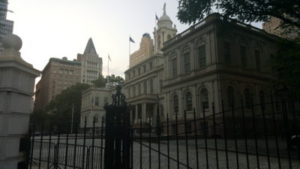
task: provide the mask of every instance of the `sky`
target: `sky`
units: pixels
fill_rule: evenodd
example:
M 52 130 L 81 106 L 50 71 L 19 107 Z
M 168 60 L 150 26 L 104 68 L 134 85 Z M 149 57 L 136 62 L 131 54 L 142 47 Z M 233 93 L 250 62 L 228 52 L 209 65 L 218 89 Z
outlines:
M 178 0 L 128 0 L 124 1 L 118 0 L 26 0 L 9 0 L 9 9 L 14 12 L 8 14 L 8 19 L 14 20 L 14 34 L 20 36 L 23 42 L 23 46 L 21 50 L 21 55 L 24 60 L 30 63 L 37 69 L 42 71 L 51 57 L 61 58 L 65 56 L 70 60 L 76 59 L 78 53 L 83 53 L 89 38 L 92 38 L 98 54 L 103 60 L 103 74 L 107 75 L 108 55 L 110 55 L 111 61 L 109 64 L 110 74 L 124 76 L 124 71 L 128 69 L 129 61 L 129 35 L 137 42 L 131 45 L 131 54 L 139 48 L 139 44 L 143 34 L 147 32 L 153 37 L 153 31 L 156 24 L 155 15 L 160 17 L 163 12 L 163 5 L 165 1 L 167 5 L 167 13 L 180 32 L 188 28 L 188 25 L 182 24 L 176 19 Z
M 76 59 L 78 53 L 83 53 L 89 38 L 92 38 L 98 54 L 103 60 L 103 75 L 107 75 L 108 69 L 108 54 L 112 60 L 109 64 L 109 73 L 125 77 L 123 72 L 129 68 L 129 35 L 137 42 L 131 45 L 131 53 L 138 49 L 143 33 L 149 33 L 153 39 L 153 31 L 156 24 L 155 15 L 159 17 L 163 14 L 163 4 L 166 3 L 166 7 L 167 13 L 177 28 L 179 34 L 190 26 L 180 23 L 176 17 L 177 13 L 178 0 L 9 0 L 9 9 L 14 12 L 8 14 L 8 19 L 14 20 L 14 34 L 20 36 L 23 42 L 23 46 L 21 50 L 21 55 L 24 60 L 30 63 L 37 69 L 42 71 L 51 57 L 61 58 L 66 57 L 70 60 Z

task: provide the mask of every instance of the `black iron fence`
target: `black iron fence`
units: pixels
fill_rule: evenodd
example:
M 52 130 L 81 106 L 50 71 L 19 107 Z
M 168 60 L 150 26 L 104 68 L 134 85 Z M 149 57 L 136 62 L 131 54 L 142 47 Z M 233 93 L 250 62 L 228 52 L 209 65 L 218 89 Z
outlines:
M 268 102 L 261 104 L 252 104 L 246 108 L 241 100 L 239 106 L 234 105 L 224 106 L 223 102 L 219 104 L 211 103 L 211 111 L 204 111 L 208 108 L 203 108 L 203 112 L 190 111 L 168 114 L 162 119 L 159 111 L 153 120 L 141 117 L 136 123 L 130 123 L 130 112 L 125 102 L 121 104 L 116 103 L 106 107 L 107 112 L 106 119 L 102 119 L 100 126 L 96 126 L 94 121 L 91 128 L 87 128 L 86 121 L 84 127 L 74 133 L 43 130 L 43 126 L 36 130 L 33 126 L 30 131 L 30 151 L 28 157 L 28 165 L 29 169 L 38 168 L 55 168 L 102 169 L 118 168 L 125 169 L 129 168 L 138 169 L 171 169 L 175 168 L 202 169 L 294 169 L 300 168 L 300 121 L 299 102 L 282 100 L 277 100 L 270 98 Z

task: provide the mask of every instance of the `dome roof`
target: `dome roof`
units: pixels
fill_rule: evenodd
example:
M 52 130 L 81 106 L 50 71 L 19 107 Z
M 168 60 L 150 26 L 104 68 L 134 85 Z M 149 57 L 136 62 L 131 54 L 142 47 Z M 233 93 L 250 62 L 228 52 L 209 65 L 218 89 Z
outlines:
M 166 14 L 162 15 L 159 19 L 159 21 L 171 21 L 170 17 L 167 15 Z
M 144 33 L 143 36 L 144 37 L 150 38 L 150 34 L 148 33 Z
M 9 49 L 16 49 L 14 50 L 19 51 L 21 49 L 22 45 L 22 41 L 20 37 L 16 35 L 12 34 L 7 34 L 9 35 L 5 35 L 2 39 L 2 44 L 4 48 Z

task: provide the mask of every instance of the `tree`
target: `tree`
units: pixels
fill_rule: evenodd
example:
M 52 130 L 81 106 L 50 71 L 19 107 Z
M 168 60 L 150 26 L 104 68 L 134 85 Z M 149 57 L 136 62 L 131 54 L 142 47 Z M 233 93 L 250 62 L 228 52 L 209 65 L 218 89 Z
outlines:
M 248 1 L 242 0 L 179 0 L 178 12 L 177 17 L 181 22 L 190 24 L 202 19 L 207 15 L 211 13 L 215 8 L 221 10 L 221 14 L 222 14 L 226 17 L 232 17 L 244 22 L 249 22 L 266 21 L 271 16 L 281 19 L 284 23 L 295 26 L 300 28 L 300 0 L 246 0 Z
M 58 95 L 42 110 L 33 113 L 31 118 L 33 123 L 37 125 L 43 125 L 47 128 L 51 127 L 51 126 L 61 130 L 62 131 L 70 131 L 71 123 L 72 112 L 73 110 L 73 115 L 74 129 L 78 128 L 80 120 L 81 103 L 81 99 L 82 91 L 86 90 L 90 86 L 86 84 L 82 84 L 78 83 L 78 84 L 72 86 L 64 90 Z
M 124 79 L 120 76 L 116 76 L 113 74 L 109 76 L 106 76 L 105 78 L 101 75 L 100 74 L 99 78 L 91 82 L 93 83 L 95 87 L 105 87 L 106 83 L 109 82 L 116 84 L 118 84 L 122 85 L 124 83 Z
M 111 76 L 107 76 L 106 78 L 109 82 L 116 83 L 120 85 L 122 85 L 124 83 L 124 79 L 120 76 L 115 76 L 113 73 Z
M 291 93 L 289 94 L 292 94 L 296 96 L 300 96 L 300 87 L 299 89 L 300 83 L 300 42 L 296 40 L 295 41 L 291 41 L 283 40 L 284 41 L 280 42 L 280 47 L 277 54 L 273 56 L 272 61 L 273 68 L 277 74 L 279 81 L 277 82 L 277 86 L 283 86 L 288 89 Z
M 106 78 L 105 78 L 101 75 L 100 74 L 99 78 L 91 82 L 93 83 L 95 87 L 105 87 L 107 81 Z

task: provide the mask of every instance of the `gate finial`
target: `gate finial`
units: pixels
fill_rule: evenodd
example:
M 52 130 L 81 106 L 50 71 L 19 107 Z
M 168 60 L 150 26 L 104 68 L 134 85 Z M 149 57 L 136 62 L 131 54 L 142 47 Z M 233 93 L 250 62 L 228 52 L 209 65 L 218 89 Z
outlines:
M 125 98 L 126 98 L 124 94 L 121 93 L 121 89 L 122 89 L 121 85 L 117 85 L 116 88 L 116 94 L 113 94 L 112 99 L 113 99 L 113 103 L 111 104 L 118 106 L 122 106 L 126 105 Z

